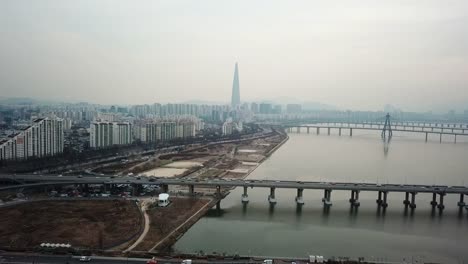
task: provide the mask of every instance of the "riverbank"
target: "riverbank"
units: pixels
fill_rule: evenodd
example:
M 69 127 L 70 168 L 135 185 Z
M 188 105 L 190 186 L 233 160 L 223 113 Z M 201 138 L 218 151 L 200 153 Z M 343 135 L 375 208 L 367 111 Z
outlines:
M 33 223 L 27 230 L 33 230 L 32 236 L 37 240 L 27 238 L 27 234 L 22 234 L 26 244 L 16 248 L 37 248 L 40 243 L 68 243 L 73 242 L 72 247 L 76 247 L 122 255 L 145 252 L 157 253 L 170 251 L 173 244 L 210 209 L 214 207 L 220 198 L 215 195 L 216 191 L 213 187 L 197 187 L 194 193 L 189 193 L 186 186 L 172 186 L 169 191 L 171 204 L 166 208 L 156 207 L 147 202 L 141 209 L 147 213 L 141 213 L 135 201 L 125 201 L 133 204 L 133 212 L 110 203 L 97 206 L 91 205 L 92 201 L 83 201 L 84 198 L 72 198 L 66 201 L 55 201 L 41 200 L 41 205 L 34 209 L 23 210 L 40 216 L 35 219 L 30 215 L 19 214 Z M 160 168 L 185 169 L 181 175 L 171 175 L 171 177 L 196 179 L 242 179 L 246 177 L 252 172 L 288 139 L 287 135 L 273 130 L 257 137 L 246 140 L 210 143 L 180 152 L 159 154 L 152 157 L 164 161 L 155 164 Z M 153 165 L 151 159 L 139 159 L 140 161 L 122 163 L 105 169 L 115 172 L 127 169 L 125 164 L 132 169 L 145 169 Z M 138 193 L 138 201 L 154 200 L 149 196 L 159 193 L 155 191 L 151 193 Z M 1 227 L 11 227 L 17 220 L 3 223 Z M 7 234 L 0 233 L 0 238 L 6 241 L 11 241 Z M 12 210 L 18 210 L 23 204 L 8 207 Z M 144 177 L 153 178 L 154 176 L 138 174 L 134 177 Z M 96 202 L 113 202 L 117 203 L 124 200 L 98 201 Z M 224 195 L 232 189 L 225 188 L 221 190 Z M 33 197 L 40 195 L 35 193 L 27 193 Z M 118 215 L 119 210 L 129 215 Z M 85 208 L 79 204 L 87 202 Z M 138 164 L 143 164 L 142 168 L 137 168 Z M 17 194 L 13 193 L 8 195 L 13 197 Z M 56 228 L 47 225 L 52 223 Z M 116 219 L 108 219 L 111 215 Z M 22 230 L 13 229 L 18 233 Z M 61 204 L 68 202 L 68 206 Z M 40 224 L 33 222 L 38 220 Z M 131 226 L 134 230 L 128 230 Z M 40 199 L 51 199 L 46 197 Z M 49 236 L 44 236 L 46 232 Z
M 0 247 L 20 250 L 36 248 L 42 243 L 53 243 L 68 244 L 76 248 L 104 249 L 113 247 L 131 240 L 139 234 L 142 223 L 141 215 L 134 201 L 126 200 L 95 200 L 91 201 L 77 200 L 58 201 L 33 201 L 11 206 L 0 208 Z
M 170 252 L 173 244 L 189 230 L 189 228 L 205 215 L 208 210 L 214 207 L 219 200 L 214 195 L 217 189 L 211 188 L 197 188 L 196 193 L 202 197 L 213 197 L 196 199 L 188 197 L 177 197 L 177 195 L 187 193 L 186 187 L 174 186 L 169 190 L 171 203 L 168 207 L 164 208 L 153 207 L 146 210 L 149 217 L 150 225 L 148 233 L 141 243 L 132 250 L 136 252 L 166 253 Z M 244 179 L 271 155 L 275 151 L 288 140 L 288 135 L 278 132 L 269 137 L 257 139 L 237 144 L 218 144 L 195 149 L 191 151 L 185 151 L 182 157 L 198 156 L 202 153 L 206 154 L 203 163 L 190 173 L 178 177 L 187 178 L 239 178 Z M 170 157 L 171 159 L 184 160 L 184 163 L 200 165 L 200 159 L 183 159 L 176 154 Z M 223 189 L 222 191 L 226 194 L 233 189 Z

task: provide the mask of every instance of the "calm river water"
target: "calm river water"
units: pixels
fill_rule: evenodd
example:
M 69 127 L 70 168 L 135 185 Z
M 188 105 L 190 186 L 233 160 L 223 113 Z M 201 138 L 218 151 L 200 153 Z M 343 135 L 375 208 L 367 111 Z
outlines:
M 269 189 L 249 189 L 250 202 L 244 207 L 240 199 L 242 190 L 238 188 L 221 202 L 222 212 L 212 210 L 189 230 L 174 246 L 175 251 L 190 252 L 223 252 L 234 254 L 263 256 L 306 257 L 310 255 L 361 257 L 371 260 L 418 261 L 434 261 L 444 263 L 461 263 L 468 260 L 468 214 L 465 209 L 461 216 L 457 207 L 458 195 L 446 195 L 445 200 L 446 208 L 442 215 L 430 211 L 431 194 L 417 194 L 416 199 L 417 207 L 413 214 L 404 210 L 402 193 L 389 193 L 389 206 L 385 212 L 378 211 L 375 200 L 377 193 L 360 192 L 361 205 L 357 212 L 351 211 L 348 200 L 351 192 L 333 191 L 331 197 L 333 205 L 328 213 L 324 212 L 321 200 L 324 191 L 304 190 L 305 205 L 299 211 L 294 201 L 295 190 L 276 190 L 278 204 L 270 209 L 267 199 Z M 438 136 L 430 137 L 428 143 L 424 143 L 425 134 L 412 134 L 396 133 L 386 151 L 377 131 L 353 131 L 353 137 L 339 136 L 334 132 L 329 136 L 324 133 L 318 135 L 302 133 L 290 133 L 290 140 L 278 150 L 248 177 L 252 179 L 316 181 L 341 181 L 390 183 L 468 185 L 468 138 L 458 137 L 456 145 L 449 136 L 444 136 L 445 143 L 440 144 Z

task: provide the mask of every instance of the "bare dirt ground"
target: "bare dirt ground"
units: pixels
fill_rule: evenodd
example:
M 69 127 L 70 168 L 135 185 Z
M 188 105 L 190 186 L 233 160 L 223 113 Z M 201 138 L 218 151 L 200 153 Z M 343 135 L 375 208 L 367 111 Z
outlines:
M 0 208 L 0 246 L 20 249 L 35 247 L 43 243 L 69 243 L 74 247 L 80 247 L 97 249 L 111 247 L 125 242 L 139 233 L 143 221 L 140 219 L 141 215 L 134 201 L 113 200 L 95 200 L 93 201 L 40 201 L 23 204 L 12 207 Z
M 137 251 L 146 251 L 152 248 L 163 238 L 183 223 L 206 204 L 211 201 L 207 199 L 185 198 L 170 197 L 171 204 L 167 207 L 154 207 L 147 210 L 150 220 L 150 228 L 145 238 L 135 249 Z M 196 217 L 192 223 L 187 223 L 187 227 L 181 230 L 174 236 L 176 237 L 181 234 L 201 217 L 205 213 L 201 213 L 199 217 Z M 169 240 L 167 244 L 161 246 L 161 247 L 170 246 L 173 241 Z

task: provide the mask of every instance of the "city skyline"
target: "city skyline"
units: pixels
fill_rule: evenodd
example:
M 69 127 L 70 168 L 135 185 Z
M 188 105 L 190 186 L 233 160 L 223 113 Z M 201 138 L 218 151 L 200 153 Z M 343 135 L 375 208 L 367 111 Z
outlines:
M 232 62 L 242 62 L 243 100 L 248 101 L 286 97 L 335 105 L 343 109 L 377 110 L 387 103 L 409 111 L 427 111 L 438 108 L 463 110 L 468 103 L 467 79 L 468 53 L 464 45 L 467 41 L 468 5 L 465 1 L 452 1 L 450 5 L 434 1 L 415 2 L 397 1 L 382 3 L 367 1 L 339 5 L 327 1 L 291 3 L 287 2 L 251 3 L 243 2 L 222 4 L 215 1 L 193 4 L 177 1 L 169 3 L 153 2 L 142 2 L 138 5 L 129 2 L 107 3 L 86 2 L 62 3 L 58 1 L 47 0 L 40 3 L 11 1 L 4 1 L 0 10 L 0 33 L 3 40 L 0 44 L 0 62 L 1 95 L 13 97 L 39 97 L 57 100 L 86 101 L 105 104 L 137 104 L 157 102 L 181 102 L 193 100 L 219 101 L 228 102 L 232 81 Z

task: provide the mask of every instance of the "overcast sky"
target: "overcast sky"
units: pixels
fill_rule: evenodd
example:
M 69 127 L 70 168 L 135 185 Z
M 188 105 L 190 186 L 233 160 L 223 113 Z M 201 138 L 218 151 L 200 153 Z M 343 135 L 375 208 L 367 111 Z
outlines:
M 379 110 L 388 103 L 407 110 L 424 111 L 439 108 L 468 109 L 468 1 L 464 0 L 392 0 L 384 1 L 366 0 L 352 1 L 312 0 L 257 1 L 253 0 L 127 1 L 0 0 L 0 95 L 78 100 L 109 104 L 128 104 L 201 100 L 229 102 L 235 61 L 239 63 L 241 101 L 286 97 L 335 105 L 341 108 Z

